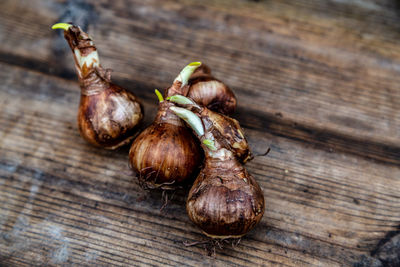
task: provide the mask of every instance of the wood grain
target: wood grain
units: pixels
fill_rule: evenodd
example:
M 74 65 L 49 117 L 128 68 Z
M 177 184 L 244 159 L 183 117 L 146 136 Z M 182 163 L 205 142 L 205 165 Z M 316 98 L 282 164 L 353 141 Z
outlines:
M 400 230 L 400 101 L 399 74 L 400 70 L 399 7 L 393 1 L 201 1 L 112 1 L 34 1 L 3 1 L 0 11 L 0 215 L 0 264 L 16 266 L 50 265 L 126 266 L 130 265 L 183 266 L 381 266 L 382 262 L 372 254 L 387 236 Z M 114 69 L 113 80 L 128 88 L 140 97 L 145 107 L 145 125 L 151 123 L 157 102 L 152 89 L 166 87 L 186 62 L 200 59 L 211 66 L 216 76 L 231 86 L 240 100 L 236 116 L 244 127 L 254 152 L 260 154 L 271 148 L 269 155 L 257 157 L 246 166 L 260 183 L 265 195 L 266 211 L 261 223 L 234 248 L 228 244 L 213 257 L 208 257 L 203 246 L 185 247 L 182 242 L 203 240 L 201 233 L 189 220 L 184 209 L 186 191 L 179 191 L 165 210 L 161 212 L 162 201 L 160 192 L 145 192 L 138 185 L 128 166 L 128 147 L 113 152 L 91 147 L 78 135 L 76 116 L 79 94 L 70 53 L 60 34 L 48 30 L 52 23 L 72 20 L 86 27 L 97 42 L 103 65 Z
M 397 15 L 390 4 L 369 3 L 357 5 L 357 0 L 351 5 L 335 3 L 331 4 L 302 1 L 292 6 L 293 2 L 241 3 L 240 9 L 232 8 L 224 1 L 216 3 L 204 1 L 201 5 L 188 1 L 179 2 L 165 1 L 161 5 L 156 1 L 116 1 L 111 5 L 101 1 L 85 4 L 75 1 L 52 3 L 40 2 L 28 5 L 17 5 L 12 1 L 4 5 L 0 31 L 4 37 L 0 57 L 9 63 L 21 64 L 20 57 L 25 58 L 26 65 L 39 65 L 41 70 L 74 79 L 71 56 L 61 35 L 47 30 L 49 25 L 59 20 L 77 20 L 95 36 L 105 66 L 115 69 L 114 79 L 124 79 L 130 84 L 137 83 L 150 87 L 167 87 L 169 81 L 188 60 L 200 59 L 210 64 L 214 69 L 216 75 L 237 90 L 243 108 L 250 112 L 257 112 L 261 117 L 274 118 L 274 114 L 281 114 L 277 121 L 288 129 L 281 130 L 272 126 L 272 131 L 289 136 L 294 124 L 301 125 L 303 134 L 295 136 L 304 140 L 319 139 L 331 147 L 375 159 L 399 163 L 400 153 L 399 143 L 400 115 L 391 111 L 400 105 L 399 82 L 398 78 L 400 53 Z M 151 91 L 138 87 L 133 89 L 143 97 L 153 97 Z M 16 30 L 12 25 L 16 20 L 22 25 Z M 349 143 L 356 143 L 355 149 L 347 149 Z M 18 17 L 18 11 L 26 14 L 23 19 Z M 369 145 L 365 150 L 359 140 Z M 303 132 L 318 133 L 311 136 Z M 264 100 L 252 103 L 255 98 Z
M 164 214 L 160 213 L 161 195 L 147 194 L 141 190 L 130 173 L 127 164 L 127 149 L 115 153 L 94 148 L 84 142 L 80 137 L 74 122 L 76 110 L 71 103 L 79 103 L 75 83 L 37 73 L 2 63 L 0 73 L 8 78 L 12 88 L 7 84 L 1 89 L 2 108 L 2 140 L 1 175 L 3 182 L 1 195 L 3 220 L 2 231 L 11 244 L 1 243 L 3 252 L 12 260 L 17 256 L 28 262 L 31 254 L 41 257 L 35 262 L 39 265 L 44 258 L 50 265 L 67 258 L 69 263 L 84 262 L 87 254 L 96 255 L 92 262 L 108 264 L 124 264 L 124 260 L 142 259 L 147 264 L 195 265 L 202 258 L 201 264 L 252 264 L 283 263 L 290 266 L 300 263 L 307 265 L 337 265 L 355 262 L 366 252 L 370 251 L 386 232 L 396 229 L 399 219 L 400 204 L 398 193 L 400 172 L 398 168 L 377 164 L 341 153 L 332 153 L 308 147 L 293 141 L 254 130 L 246 130 L 251 144 L 261 144 L 253 150 L 257 153 L 271 145 L 272 151 L 267 157 L 259 157 L 247 165 L 249 170 L 256 176 L 266 196 L 267 210 L 261 224 L 244 239 L 239 247 L 234 249 L 226 248 L 216 259 L 204 258 L 202 248 L 184 248 L 182 241 L 202 239 L 199 231 L 189 222 L 183 209 L 184 193 L 180 193 Z M 25 85 L 18 86 L 18 77 L 24 77 Z M 49 253 L 36 250 L 45 246 Z M 144 104 L 154 109 L 155 102 Z M 41 88 L 41 94 L 34 92 L 34 88 Z M 24 239 L 32 240 L 32 244 L 26 244 Z M 50 256 L 59 253 L 61 257 Z M 63 258 L 63 252 L 69 254 Z

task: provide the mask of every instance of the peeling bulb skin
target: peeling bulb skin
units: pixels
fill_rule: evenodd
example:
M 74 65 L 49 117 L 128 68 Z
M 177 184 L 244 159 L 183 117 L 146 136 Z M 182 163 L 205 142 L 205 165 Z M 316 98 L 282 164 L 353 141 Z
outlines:
M 87 33 L 83 32 L 80 27 L 73 25 L 68 28 L 68 30 L 64 30 L 64 36 L 70 47 L 74 56 L 75 63 L 78 74 L 79 79 L 85 79 L 95 68 L 100 66 L 100 61 L 98 55 L 97 49 L 92 40 Z
M 244 132 L 241 128 L 238 121 L 225 115 L 214 112 L 206 108 L 205 108 L 200 111 L 199 115 L 203 122 L 206 127 L 206 130 L 210 131 L 219 141 L 223 146 L 230 150 L 241 163 L 245 163 L 252 158 L 252 155 L 246 137 L 244 136 Z
M 217 112 L 228 115 L 232 114 L 236 108 L 237 102 L 235 95 L 229 87 L 211 75 L 211 71 L 209 67 L 203 64 L 192 74 L 192 75 L 189 81 L 189 89 L 186 95 L 200 105 L 205 106 L 210 109 Z
M 159 104 L 159 109 L 155 121 L 150 126 L 137 136 L 132 145 L 129 153 L 130 167 L 137 173 L 137 177 L 141 186 L 146 189 L 160 189 L 169 190 L 181 185 L 197 175 L 204 157 L 198 141 L 192 133 L 176 115 L 172 113 L 169 109 L 172 103 L 165 101 Z
M 64 23 L 58 23 L 52 27 L 56 29 L 64 29 L 64 36 L 68 43 L 73 53 L 81 91 L 81 96 L 78 114 L 78 127 L 81 135 L 85 140 L 94 145 L 108 149 L 115 149 L 130 142 L 133 138 L 135 132 L 143 119 L 143 108 L 135 95 L 121 87 L 111 82 L 111 71 L 101 67 L 97 49 L 90 37 L 77 26 Z

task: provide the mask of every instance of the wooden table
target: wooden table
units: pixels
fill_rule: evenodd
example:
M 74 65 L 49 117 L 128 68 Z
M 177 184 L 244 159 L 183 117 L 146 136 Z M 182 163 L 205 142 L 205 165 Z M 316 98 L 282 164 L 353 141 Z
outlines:
M 246 266 L 400 266 L 400 258 L 400 3 L 393 0 L 296 0 L 234 1 L 154 0 L 74 1 L 2 0 L 0 7 L 0 266 L 75 266 L 182 265 Z M 61 21 L 72 21 L 83 26 L 96 41 L 103 66 L 113 68 L 113 81 L 131 90 L 142 100 L 146 112 L 145 125 L 151 124 L 157 105 L 154 88 L 167 88 L 182 67 L 191 61 L 200 60 L 211 66 L 214 74 L 234 89 L 239 101 L 235 115 L 245 130 L 254 153 L 261 154 L 271 147 L 268 156 L 258 156 L 246 166 L 256 178 L 265 193 L 266 211 L 260 224 L 245 237 L 237 247 L 226 245 L 210 257 L 202 246 L 185 247 L 182 242 L 204 240 L 202 234 L 189 220 L 184 209 L 186 191 L 179 192 L 162 212 L 161 192 L 147 192 L 141 189 L 127 162 L 128 147 L 115 151 L 106 151 L 87 144 L 78 134 L 76 117 L 80 94 L 70 51 L 60 31 L 50 31 L 50 25 Z

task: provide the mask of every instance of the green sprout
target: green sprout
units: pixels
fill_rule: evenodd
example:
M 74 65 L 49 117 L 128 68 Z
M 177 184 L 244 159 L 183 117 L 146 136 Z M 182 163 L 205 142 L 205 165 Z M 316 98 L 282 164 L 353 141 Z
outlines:
M 73 26 L 73 25 L 66 23 L 57 23 L 55 24 L 50 28 L 55 29 L 62 29 L 66 31 L 71 27 Z
M 181 87 L 185 86 L 187 84 L 190 77 L 193 73 L 202 63 L 200 62 L 191 62 L 191 63 L 184 67 L 180 73 L 176 78 L 174 82 L 176 81 L 180 81 L 182 83 Z
M 199 117 L 192 112 L 184 108 L 176 107 L 170 107 L 170 111 L 171 109 L 176 115 L 182 119 L 195 131 L 198 136 L 203 136 L 204 134 L 204 127 Z
M 195 105 L 195 102 L 194 102 L 190 99 L 184 96 L 180 95 L 174 95 L 166 98 L 166 100 L 168 100 L 175 103 L 179 104 L 184 105 L 188 104 Z
M 207 147 L 213 151 L 217 150 L 217 149 L 214 144 L 214 141 L 213 141 L 209 139 L 204 139 L 202 143 L 207 146 Z
M 160 103 L 161 103 L 165 100 L 164 99 L 162 95 L 159 91 L 160 90 L 155 89 L 155 93 L 157 96 Z

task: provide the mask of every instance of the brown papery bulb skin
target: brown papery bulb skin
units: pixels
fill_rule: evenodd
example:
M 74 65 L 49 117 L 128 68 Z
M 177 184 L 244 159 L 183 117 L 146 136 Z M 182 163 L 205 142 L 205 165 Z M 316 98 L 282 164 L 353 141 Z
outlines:
M 204 167 L 195 181 L 189 193 L 186 206 L 187 212 L 189 217 L 196 225 L 200 227 L 207 236 L 220 239 L 231 238 L 238 238 L 244 235 L 252 229 L 261 219 L 264 212 L 265 206 L 263 194 L 258 184 L 254 179 L 238 161 L 234 159 L 227 159 L 222 161 L 218 159 L 207 158 Z
M 81 135 L 85 140 L 94 145 L 110 149 L 114 149 L 129 143 L 133 138 L 139 124 L 143 117 L 142 108 L 135 96 L 131 93 L 114 84 L 109 84 L 108 88 L 98 93 L 91 95 L 81 95 L 80 104 L 78 114 L 78 127 Z
M 178 185 L 196 175 L 203 158 L 203 154 L 198 141 L 192 133 L 190 129 L 174 114 L 168 108 L 172 103 L 165 101 L 159 104 L 159 109 L 155 121 L 134 140 L 129 153 L 130 166 L 137 174 L 140 183 L 143 188 L 150 189 L 160 188 L 166 190 L 175 189 Z
M 228 148 L 241 163 L 245 163 L 253 157 L 249 147 L 248 142 L 240 125 L 238 121 L 225 115 L 214 112 L 209 109 L 205 108 L 200 109 L 198 115 L 202 120 L 206 128 L 208 128 L 210 132 L 218 141 L 224 147 Z
M 111 82 L 110 75 L 110 70 L 103 69 L 100 65 L 96 47 L 90 37 L 77 26 L 66 24 L 70 26 L 64 31 L 64 35 L 74 55 L 75 63 L 81 89 L 81 96 L 78 114 L 78 125 L 81 136 L 91 144 L 108 149 L 115 149 L 130 142 L 133 138 L 135 132 L 143 118 L 143 108 L 135 95 L 130 92 Z
M 212 110 L 224 114 L 229 115 L 233 113 L 236 107 L 237 103 L 236 97 L 230 88 L 222 82 L 211 75 L 211 71 L 209 67 L 203 64 L 193 74 L 189 82 L 190 87 L 187 96 L 195 101 L 195 102 Z
M 220 239 L 233 238 L 239 238 L 252 229 L 262 218 L 265 208 L 264 198 L 261 188 L 255 180 L 247 171 L 240 161 L 242 151 L 250 155 L 247 141 L 237 121 L 199 106 L 188 99 L 183 97 L 169 98 L 174 102 L 186 107 L 170 107 L 174 113 L 187 122 L 201 142 L 202 147 L 205 153 L 205 162 L 189 193 L 186 206 L 187 212 L 191 220 L 202 229 L 207 236 Z

